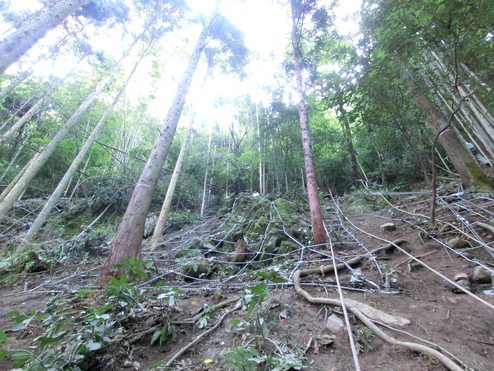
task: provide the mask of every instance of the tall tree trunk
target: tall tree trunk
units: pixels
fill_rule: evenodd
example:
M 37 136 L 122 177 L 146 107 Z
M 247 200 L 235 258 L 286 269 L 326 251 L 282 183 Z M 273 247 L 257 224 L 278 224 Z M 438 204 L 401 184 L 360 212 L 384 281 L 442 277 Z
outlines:
M 98 282 L 102 285 L 108 283 L 110 275 L 119 273 L 112 264 L 122 263 L 126 257 L 135 257 L 139 259 L 145 221 L 158 180 L 174 136 L 178 122 L 180 118 L 185 100 L 207 39 L 208 27 L 204 27 L 190 57 L 187 67 L 177 88 L 176 93 L 164 122 L 163 127 L 157 139 L 134 190 L 130 201 L 110 248 L 109 256 L 103 266 Z
M 440 110 L 435 107 L 429 98 L 425 93 L 414 93 L 414 101 L 423 111 L 427 117 L 427 121 L 434 133 L 439 136 L 438 139 L 447 153 L 462 181 L 464 187 L 468 188 L 471 187 L 482 189 L 493 189 L 493 184 L 485 174 L 470 151 L 466 147 L 453 123 L 448 121 L 444 116 Z
M 213 127 L 211 127 L 208 143 L 208 148 L 206 160 L 206 166 L 204 179 L 203 184 L 202 200 L 201 202 L 200 217 L 202 218 L 204 215 L 205 207 L 206 203 L 207 189 L 207 183 L 209 167 L 209 161 L 211 154 L 211 141 L 212 137 Z M 227 193 L 228 188 L 227 185 L 225 189 Z M 227 165 L 228 167 L 228 162 Z M 225 197 L 227 196 L 226 194 Z
M 23 176 L 17 181 L 8 194 L 2 193 L 3 200 L 0 204 L 0 220 L 5 216 L 8 211 L 12 208 L 14 204 L 27 188 L 30 182 L 50 157 L 57 147 L 77 122 L 82 115 L 97 97 L 113 76 L 122 60 L 127 56 L 131 49 L 136 44 L 133 44 L 126 53 L 107 75 L 100 80 L 94 89 L 69 119 L 62 127 L 49 143 L 38 156 L 36 161 L 31 164 L 25 171 Z
M 6 197 L 17 183 L 24 175 L 26 171 L 32 164 L 36 162 L 37 159 L 40 154 L 40 152 L 36 152 L 35 154 L 14 178 L 4 190 L 0 195 L 0 205 Z
M 192 134 L 194 119 L 195 119 L 196 111 L 194 110 L 180 151 L 175 166 L 172 176 L 170 180 L 164 201 L 157 221 L 150 242 L 151 249 L 153 249 L 158 243 L 163 241 L 163 233 L 164 229 L 171 206 L 176 187 L 181 170 L 189 145 Z
M 299 112 L 302 140 L 303 154 L 305 166 L 308 196 L 311 215 L 312 230 L 314 239 L 314 245 L 322 245 L 326 243 L 327 239 L 323 221 L 321 208 L 319 200 L 317 181 L 315 170 L 313 163 L 312 151 L 308 123 L 308 117 L 305 102 L 305 95 L 302 77 L 302 69 L 300 59 L 301 52 L 300 49 L 300 35 L 297 26 L 297 17 L 295 8 L 292 0 L 292 43 L 294 51 L 294 60 L 296 83 L 297 91 L 299 98 Z
M 13 125 L 0 137 L 0 147 L 8 140 L 33 116 L 40 110 L 47 97 L 52 95 L 73 72 L 76 68 L 79 63 L 87 56 L 85 54 L 78 62 L 70 72 L 53 84 L 50 87 L 40 99 Z
M 0 177 L 0 184 L 4 178 L 12 167 L 14 163 L 15 162 L 25 146 L 29 139 L 29 130 L 25 135 L 23 140 L 22 141 L 22 142 L 13 155 L 7 167 L 3 173 Z
M 111 104 L 106 110 L 79 152 L 66 172 L 60 181 L 58 185 L 50 197 L 45 204 L 42 210 L 39 214 L 24 238 L 24 242 L 30 242 L 37 234 L 45 222 L 49 214 L 58 202 L 65 189 L 87 153 L 96 140 L 100 132 L 129 83 L 143 58 L 148 54 L 154 43 L 152 41 L 141 55 Z
M 12 64 L 18 60 L 33 46 L 41 39 L 45 36 L 47 32 L 55 28 L 63 22 L 67 17 L 90 0 L 59 0 L 57 3 L 38 16 L 31 22 L 21 27 L 16 31 L 10 34 L 0 42 L 0 75 Z
M 352 134 L 350 126 L 348 122 L 348 118 L 345 111 L 342 100 L 339 103 L 339 108 L 341 115 L 340 122 L 342 126 L 344 133 L 345 140 L 346 140 L 350 157 L 351 165 L 355 180 L 354 184 L 358 187 L 362 182 L 359 170 L 358 165 L 357 159 L 354 147 L 353 148 Z
M 21 107 L 8 118 L 5 122 L 0 125 L 0 130 L 1 130 L 6 126 L 16 117 L 18 117 L 18 115 L 33 99 L 37 97 L 36 95 L 33 95 L 24 102 L 23 103 Z M 1 142 L 0 145 L 2 145 Z

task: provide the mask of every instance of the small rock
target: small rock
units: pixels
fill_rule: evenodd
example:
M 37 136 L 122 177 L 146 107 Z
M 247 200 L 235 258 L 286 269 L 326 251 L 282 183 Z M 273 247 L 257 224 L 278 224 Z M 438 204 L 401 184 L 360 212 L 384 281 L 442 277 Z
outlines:
M 396 229 L 396 225 L 393 223 L 389 222 L 381 225 L 380 228 L 381 230 L 389 232 L 397 230 Z
M 471 245 L 469 241 L 463 239 L 457 238 L 452 238 L 448 243 L 449 246 L 454 249 L 462 249 L 471 247 Z
M 454 277 L 454 281 L 456 282 L 460 280 L 466 280 L 464 279 L 468 280 L 469 278 L 468 279 L 468 274 L 467 274 L 463 272 L 459 272 L 461 273 L 457 273 Z
M 125 361 L 122 366 L 124 368 L 129 368 L 133 367 L 133 365 L 132 361 L 128 360 L 125 360 Z
M 343 320 L 333 313 L 330 317 L 329 315 L 326 325 L 326 329 L 328 329 L 331 333 L 336 334 L 342 331 L 345 327 Z
M 470 287 L 470 282 L 467 274 L 462 272 L 455 275 L 454 280 L 456 283 L 465 289 L 469 291 L 471 290 Z M 465 292 L 461 290 L 454 286 L 453 291 L 454 292 L 458 294 L 464 293 Z
M 458 301 L 457 299 L 452 297 L 448 297 L 447 299 L 450 303 L 455 304 L 459 303 L 458 302 Z
M 472 280 L 477 282 L 480 283 L 491 283 L 491 272 L 485 268 L 481 266 L 476 266 L 473 271 L 472 276 Z

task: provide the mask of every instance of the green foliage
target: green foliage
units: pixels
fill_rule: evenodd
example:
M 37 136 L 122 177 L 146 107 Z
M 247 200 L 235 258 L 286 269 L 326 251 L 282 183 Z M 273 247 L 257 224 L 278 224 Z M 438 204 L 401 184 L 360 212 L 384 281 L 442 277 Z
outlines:
M 364 351 L 366 347 L 367 348 L 371 351 L 373 350 L 372 343 L 375 337 L 375 334 L 370 329 L 365 326 L 356 326 L 355 328 L 354 326 L 354 331 L 356 342 L 357 351 L 360 353 Z
M 271 367 L 275 367 L 270 370 L 273 371 L 278 371 L 297 370 L 301 370 L 303 366 L 302 362 L 296 355 L 292 353 L 277 355 L 265 355 L 261 357 L 254 358 L 250 359 L 258 363 L 265 362 Z
M 178 211 L 169 213 L 166 224 L 166 227 L 172 230 L 179 230 L 188 224 L 192 224 L 198 221 L 200 217 L 197 213 L 193 213 L 187 210 L 180 210 Z
M 29 313 L 29 315 L 23 314 L 21 314 L 17 311 L 12 311 L 7 313 L 7 315 L 12 316 L 13 316 L 13 319 L 14 323 L 11 329 L 11 331 L 16 332 L 22 330 L 28 326 L 32 321 L 41 321 L 43 317 L 35 310 L 34 310 Z
M 257 371 L 257 364 L 254 358 L 261 357 L 259 353 L 255 348 L 249 347 L 239 346 L 228 348 L 221 352 L 222 359 L 220 363 L 223 367 L 231 368 L 235 371 Z
M 101 23 L 106 22 L 110 20 L 115 20 L 122 23 L 129 21 L 129 8 L 123 1 L 119 0 L 101 0 L 97 1 L 91 0 L 86 4 L 81 7 L 81 9 L 76 12 L 76 15 L 83 16 L 94 20 Z
M 207 326 L 209 320 L 215 312 L 214 309 L 206 305 L 205 305 L 201 314 L 203 315 L 198 319 L 196 323 L 199 328 L 203 328 Z
M 153 344 L 158 340 L 160 345 L 170 336 L 174 336 L 175 332 L 169 318 L 170 313 L 168 309 L 173 307 L 177 307 L 177 296 L 179 292 L 177 287 L 172 289 L 166 290 L 162 293 L 158 295 L 157 299 L 161 301 L 162 305 L 166 309 L 162 311 L 162 316 L 161 320 L 162 326 L 156 329 L 151 339 L 151 344 Z
M 97 178 L 92 184 L 87 195 L 93 200 L 92 207 L 93 209 L 98 211 L 108 206 L 113 210 L 122 210 L 128 203 L 135 185 L 128 180 L 127 178 L 119 176 L 103 176 Z
M 154 262 L 151 260 L 142 260 L 138 261 L 135 256 L 133 256 L 124 258 L 124 262 L 122 263 L 113 264 L 114 267 L 119 268 L 123 268 L 124 271 L 131 276 L 138 276 L 142 278 L 147 278 L 147 274 L 146 274 L 145 270 L 141 269 L 141 268 L 150 266 L 149 265 Z
M 115 277 L 110 277 L 110 281 L 105 287 L 105 294 L 107 295 L 108 303 L 116 304 L 123 309 L 130 310 L 133 306 L 139 302 L 140 298 L 141 291 L 134 285 L 127 283 L 128 279 L 128 275 L 122 274 L 119 279 L 113 278 Z
M 67 369 L 76 370 L 82 370 L 77 366 L 92 352 L 111 342 L 111 338 L 114 334 L 113 326 L 116 322 L 110 320 L 110 316 L 104 312 L 109 310 L 111 306 L 92 308 L 82 312 L 77 323 L 72 323 L 64 313 L 66 305 L 72 306 L 70 301 L 62 300 L 60 295 L 56 295 L 47 303 L 45 311 L 41 314 L 34 311 L 27 315 L 19 315 L 15 312 L 13 329 L 17 331 L 28 326 L 34 320 L 42 322 L 46 329 L 44 335 L 35 339 L 39 344 L 40 352 L 36 355 L 30 350 L 11 350 L 3 348 L 3 344 L 7 345 L 7 339 L 4 332 L 0 329 L 0 358 L 4 357 L 9 354 L 14 368 L 22 368 L 30 371 L 63 370 Z

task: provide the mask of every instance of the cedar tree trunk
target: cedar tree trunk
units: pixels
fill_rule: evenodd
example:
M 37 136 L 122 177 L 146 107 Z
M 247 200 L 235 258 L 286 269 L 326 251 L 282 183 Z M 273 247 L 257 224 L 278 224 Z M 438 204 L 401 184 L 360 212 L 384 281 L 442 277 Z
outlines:
M 88 0 L 59 0 L 55 5 L 40 14 L 31 22 L 21 27 L 16 31 L 10 34 L 0 42 L 0 75 L 12 64 L 18 60 L 33 46 L 41 39 L 45 36 L 47 32 L 55 28 L 63 22 L 69 15 L 88 2 Z
M 305 97 L 302 76 L 302 69 L 300 59 L 299 33 L 298 33 L 295 13 L 292 4 L 292 40 L 294 52 L 294 61 L 296 81 L 296 86 L 299 97 L 299 112 L 302 140 L 303 154 L 305 166 L 309 203 L 311 214 L 311 219 L 314 241 L 314 245 L 321 245 L 327 242 L 320 204 L 319 200 L 317 182 L 315 170 L 313 163 L 312 151 L 309 133 L 308 122 L 308 117 L 305 102 Z
M 157 139 L 133 192 L 131 199 L 117 231 L 116 235 L 110 248 L 109 256 L 104 264 L 97 284 L 103 285 L 107 283 L 111 275 L 122 274 L 112 264 L 121 263 L 128 257 L 135 257 L 139 260 L 142 239 L 145 222 L 156 186 L 174 136 L 187 94 L 207 39 L 208 27 L 205 27 L 202 31 L 191 55 L 186 69 L 178 86 L 176 93 L 164 122 L 163 127 Z

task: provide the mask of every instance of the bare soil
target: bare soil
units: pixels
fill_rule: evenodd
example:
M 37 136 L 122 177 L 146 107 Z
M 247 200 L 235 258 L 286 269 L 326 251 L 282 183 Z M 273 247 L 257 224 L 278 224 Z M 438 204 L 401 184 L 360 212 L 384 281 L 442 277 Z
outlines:
M 388 314 L 408 319 L 411 324 L 401 327 L 381 327 L 389 335 L 402 341 L 420 343 L 461 360 L 461 368 L 473 370 L 494 370 L 494 297 L 484 293 L 492 284 L 472 281 L 473 270 L 479 263 L 493 270 L 492 246 L 494 233 L 478 225 L 494 220 L 494 200 L 489 195 L 476 193 L 455 195 L 444 191 L 437 210 L 438 225 L 432 229 L 428 223 L 429 195 L 417 193 L 387 195 L 388 204 L 378 195 L 367 195 L 366 206 L 381 210 L 361 213 L 349 197 L 338 199 L 339 210 L 329 197 L 324 199 L 325 219 L 332 245 L 321 247 L 304 246 L 287 254 L 264 271 L 278 267 L 278 275 L 287 279 L 289 283 L 268 285 L 270 294 L 247 321 L 245 307 L 230 312 L 218 327 L 177 358 L 169 369 L 163 366 L 171 357 L 213 326 L 225 312 L 234 308 L 237 300 L 215 310 L 202 329 L 192 320 L 206 305 L 211 307 L 228 299 L 239 298 L 262 281 L 247 265 L 232 266 L 228 258 L 215 251 L 202 258 L 212 264 L 213 273 L 206 278 L 191 280 L 183 276 L 174 254 L 193 238 L 210 236 L 222 226 L 224 219 L 216 218 L 167 235 L 165 242 L 155 250 L 144 249 L 143 259 L 153 259 L 155 264 L 150 273 L 151 279 L 140 283 L 141 287 L 153 287 L 159 279 L 164 287 L 143 293 L 140 313 L 128 313 L 122 338 L 98 351 L 92 370 L 148 369 L 162 361 L 157 370 L 233 370 L 221 364 L 225 349 L 237 346 L 254 347 L 262 355 L 295 354 L 307 370 L 341 371 L 357 369 L 346 330 L 332 334 L 326 327 L 327 318 L 333 314 L 344 320 L 341 308 L 309 303 L 295 292 L 291 278 L 296 270 L 332 265 L 331 246 L 339 263 L 361 255 L 361 261 L 349 269 L 338 270 L 344 297 L 365 303 Z M 50 299 L 61 292 L 66 297 L 73 297 L 78 287 L 91 286 L 104 259 L 103 255 L 76 260 L 69 259 L 59 263 L 56 268 L 49 271 L 28 273 L 2 278 L 0 292 L 0 328 L 7 330 L 13 325 L 7 312 L 15 310 L 27 313 L 33 310 L 42 312 Z M 357 357 L 361 370 L 372 371 L 447 370 L 438 360 L 430 356 L 388 343 L 366 330 L 360 321 L 350 314 L 349 320 L 358 351 Z M 154 326 L 160 323 L 157 294 L 170 287 L 179 287 L 177 305 L 168 311 L 174 334 L 161 344 L 150 344 Z M 334 274 L 303 276 L 301 287 L 315 297 L 339 299 Z M 7 331 L 10 349 L 24 349 L 39 350 L 36 338 L 45 332 L 43 323 L 32 322 L 25 330 L 15 332 Z M 461 272 L 468 277 L 472 296 L 460 291 L 437 273 L 451 280 Z M 429 267 L 424 266 L 395 247 L 371 256 L 368 252 L 399 239 L 407 240 L 399 246 Z M 99 305 L 105 299 L 97 293 L 73 306 L 73 317 L 84 308 Z M 460 250 L 449 247 L 450 240 L 459 237 L 469 240 L 468 246 Z M 349 283 L 355 269 L 369 282 L 357 287 Z M 234 370 L 270 370 L 275 367 L 259 362 L 254 369 L 237 365 Z M 257 318 L 262 318 L 269 332 L 262 337 L 255 325 Z M 383 278 L 386 273 L 390 274 L 392 288 L 384 289 Z M 383 231 L 382 224 L 395 223 L 395 231 Z M 0 362 L 0 370 L 10 370 L 10 360 Z M 233 318 L 245 322 L 229 323 Z

